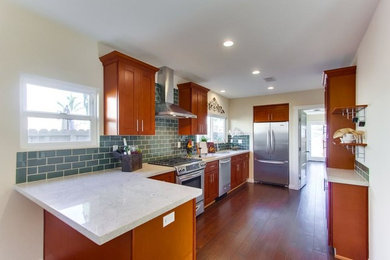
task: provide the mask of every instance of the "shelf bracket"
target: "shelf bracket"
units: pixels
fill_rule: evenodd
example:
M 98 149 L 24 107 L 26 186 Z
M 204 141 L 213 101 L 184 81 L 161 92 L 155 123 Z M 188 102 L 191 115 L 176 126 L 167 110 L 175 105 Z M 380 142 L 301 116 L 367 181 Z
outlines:
M 346 145 L 345 147 L 346 147 L 348 151 L 350 151 L 354 156 L 355 154 L 355 146 Z

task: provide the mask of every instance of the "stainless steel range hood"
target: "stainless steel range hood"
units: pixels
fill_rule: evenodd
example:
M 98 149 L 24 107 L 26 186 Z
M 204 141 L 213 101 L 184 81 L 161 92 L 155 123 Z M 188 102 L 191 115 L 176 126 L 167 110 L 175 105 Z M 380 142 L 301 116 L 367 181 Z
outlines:
M 160 103 L 156 103 L 156 117 L 184 118 L 198 118 L 195 114 L 185 110 L 177 105 L 174 104 L 174 93 L 173 95 L 174 88 L 173 77 L 174 73 L 172 69 L 165 67 L 161 67 L 158 73 L 157 82 L 161 87 L 162 85 L 164 95 Z

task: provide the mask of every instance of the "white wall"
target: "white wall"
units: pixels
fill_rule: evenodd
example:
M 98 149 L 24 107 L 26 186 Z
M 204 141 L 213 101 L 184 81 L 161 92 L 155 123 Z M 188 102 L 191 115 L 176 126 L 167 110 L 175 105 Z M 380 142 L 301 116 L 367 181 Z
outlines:
M 314 121 L 317 122 L 324 122 L 325 120 L 325 115 L 324 113 L 322 114 L 308 114 L 307 117 L 307 121 L 310 122 Z
M 98 88 L 101 94 L 103 80 L 102 67 L 98 57 L 97 43 L 91 39 L 69 30 L 62 26 L 35 15 L 4 1 L 0 1 L 0 89 L 1 93 L 0 100 L 1 107 L 0 112 L 0 163 L 1 167 L 0 178 L 0 259 L 42 259 L 43 243 L 43 216 L 40 208 L 14 191 L 16 163 L 16 152 L 21 150 L 19 143 L 19 73 L 27 73 Z
M 229 103 L 229 129 L 239 128 L 243 132 L 250 135 L 250 150 L 253 150 L 253 106 L 270 104 L 289 103 L 290 105 L 290 120 L 289 124 L 290 152 L 290 188 L 294 189 L 298 189 L 299 185 L 298 180 L 298 166 L 293 163 L 298 161 L 298 109 L 307 109 L 321 106 L 324 102 L 324 89 L 315 89 L 317 90 L 304 91 L 281 94 L 245 98 L 231 99 Z M 250 152 L 250 180 L 253 181 L 253 152 Z
M 208 110 L 208 114 L 210 115 L 214 115 L 221 116 L 228 118 L 229 116 L 229 99 L 222 96 L 212 91 L 209 91 L 208 94 L 208 103 L 214 99 L 212 98 L 215 98 L 217 102 L 223 109 L 225 113 L 223 114 L 216 112 L 217 111 Z
M 390 179 L 390 168 L 388 163 L 390 154 L 389 147 L 390 121 L 388 121 L 390 93 L 390 9 L 390 1 L 381 0 L 379 4 L 367 31 L 359 47 L 357 54 L 357 104 L 369 104 L 367 109 L 366 136 L 367 141 L 365 165 L 369 167 L 370 171 L 369 206 L 369 215 L 370 259 L 375 260 L 390 259 L 390 252 L 389 248 L 390 242 L 390 227 L 389 223 L 390 215 L 390 191 L 389 187 Z

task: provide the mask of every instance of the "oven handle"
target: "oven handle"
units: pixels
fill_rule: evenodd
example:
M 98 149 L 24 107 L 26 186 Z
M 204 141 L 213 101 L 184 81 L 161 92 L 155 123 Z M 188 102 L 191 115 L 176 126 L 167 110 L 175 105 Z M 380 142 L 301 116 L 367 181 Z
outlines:
M 186 177 L 179 177 L 179 178 L 181 182 L 197 177 L 201 176 L 203 172 L 202 171 L 198 171 L 198 172 L 192 174 L 188 174 L 184 176 Z

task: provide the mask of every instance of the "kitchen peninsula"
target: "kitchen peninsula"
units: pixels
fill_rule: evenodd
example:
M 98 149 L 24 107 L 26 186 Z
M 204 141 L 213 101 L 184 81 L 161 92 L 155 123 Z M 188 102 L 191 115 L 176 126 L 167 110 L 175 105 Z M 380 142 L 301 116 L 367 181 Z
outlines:
M 111 170 L 55 179 L 17 185 L 16 190 L 37 204 L 44 209 L 44 255 L 46 259 L 159 259 L 163 256 L 172 259 L 195 259 L 195 203 L 194 199 L 203 192 L 199 189 L 169 183 L 146 178 L 172 171 L 171 167 L 145 165 L 146 167 L 134 173 L 124 173 L 118 170 Z

